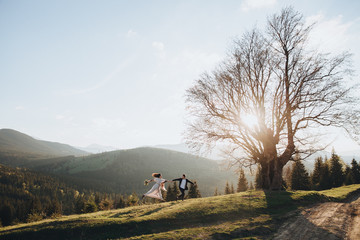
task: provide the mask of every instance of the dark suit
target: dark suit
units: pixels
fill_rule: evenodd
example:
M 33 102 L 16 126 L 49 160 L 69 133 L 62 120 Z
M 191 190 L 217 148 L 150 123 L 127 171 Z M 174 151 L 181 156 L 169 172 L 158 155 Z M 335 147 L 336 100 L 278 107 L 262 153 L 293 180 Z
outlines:
M 185 178 L 186 179 L 180 178 L 176 179 L 171 180 L 173 181 L 179 181 L 179 189 L 181 193 L 181 195 L 176 198 L 181 198 L 183 201 L 185 194 L 185 190 L 188 190 L 188 186 L 187 185 L 188 183 L 195 184 L 189 180 Z M 186 181 L 185 186 L 185 188 L 182 188 L 181 186 L 182 180 L 185 180 Z

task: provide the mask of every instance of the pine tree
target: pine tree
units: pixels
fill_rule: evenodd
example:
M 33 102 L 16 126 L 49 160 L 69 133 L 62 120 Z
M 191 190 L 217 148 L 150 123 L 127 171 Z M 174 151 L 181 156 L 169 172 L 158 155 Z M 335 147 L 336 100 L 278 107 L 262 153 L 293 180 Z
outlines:
M 353 159 L 351 163 L 351 174 L 352 182 L 355 184 L 360 184 L 360 167 L 358 163 L 357 163 L 355 159 Z
M 324 164 L 323 164 L 321 177 L 320 182 L 320 190 L 328 189 L 332 188 L 332 183 L 330 174 L 329 165 L 329 160 L 325 160 Z
M 291 179 L 291 189 L 296 190 L 308 190 L 310 187 L 310 179 L 308 174 L 303 163 L 299 160 L 296 160 L 292 170 Z
M 353 181 L 351 171 L 351 169 L 347 164 L 346 167 L 344 174 L 345 178 L 344 183 L 345 185 L 349 185 L 353 184 Z
M 85 209 L 85 206 L 86 202 L 84 197 L 83 196 L 79 196 L 76 200 L 75 207 L 75 213 L 81 214 L 79 213 L 84 213 Z
M 174 199 L 175 200 L 178 198 L 176 197 L 180 195 L 180 192 L 177 182 L 173 182 L 173 186 L 172 187 Z
M 249 190 L 254 190 L 254 186 L 252 181 L 250 181 L 249 188 Z
M 218 190 L 218 188 L 216 187 L 214 192 L 214 196 L 218 196 L 219 195 Z
M 174 193 L 172 188 L 170 184 L 167 190 L 167 193 L 165 199 L 167 201 L 173 201 L 173 197 Z
M 139 198 L 138 197 L 136 193 L 134 191 L 132 194 L 128 196 L 126 203 L 127 206 L 134 206 L 138 205 Z
M 198 188 L 196 181 L 194 181 L 194 184 L 191 184 L 188 195 L 189 198 L 201 198 L 201 195 Z
M 106 198 L 102 200 L 99 204 L 98 208 L 101 210 L 110 210 L 112 207 L 113 201 L 108 198 Z
M 233 183 L 231 183 L 231 187 L 230 190 L 231 194 L 234 194 L 235 192 Z
M 58 216 L 62 214 L 61 211 L 61 205 L 57 199 L 55 198 L 54 197 L 50 204 L 46 209 L 45 212 L 46 210 L 46 215 L 49 216 Z
M 179 193 L 179 191 L 176 183 L 175 181 L 171 187 L 171 184 L 168 188 L 165 200 L 168 201 L 174 201 L 176 200 Z
M 85 204 L 84 213 L 88 213 L 95 212 L 99 209 L 98 208 L 94 200 L 88 200 Z
M 319 158 L 316 158 L 314 166 L 314 170 L 311 176 L 311 181 L 312 189 L 316 190 L 320 190 L 320 183 L 323 170 L 323 161 L 322 157 L 317 157 Z
M 332 156 L 330 160 L 330 176 L 332 184 L 332 187 L 339 187 L 343 185 L 344 181 L 344 176 L 343 167 L 340 161 L 341 161 L 339 156 L 333 151 Z
M 283 180 L 285 183 L 287 189 L 289 187 L 287 186 L 291 186 L 291 174 L 293 166 L 293 162 L 289 162 L 284 166 L 283 171 Z
M 227 180 L 224 193 L 226 194 L 230 194 L 231 192 L 230 185 L 229 187 L 229 183 Z
M 99 206 L 100 203 L 102 199 L 101 198 L 100 193 L 95 193 L 95 200 L 94 200 L 96 205 Z
M 237 191 L 238 192 L 242 192 L 247 190 L 248 188 L 248 183 L 244 173 L 244 170 L 242 169 L 241 168 L 238 180 Z
M 0 219 L 2 223 L 3 226 L 11 225 L 14 219 L 14 214 L 15 210 L 13 206 L 9 204 L 4 204 L 6 205 L 1 206 L 0 213 Z
M 119 199 L 115 204 L 115 208 L 124 208 L 126 206 L 126 202 L 123 195 L 121 195 L 120 194 Z

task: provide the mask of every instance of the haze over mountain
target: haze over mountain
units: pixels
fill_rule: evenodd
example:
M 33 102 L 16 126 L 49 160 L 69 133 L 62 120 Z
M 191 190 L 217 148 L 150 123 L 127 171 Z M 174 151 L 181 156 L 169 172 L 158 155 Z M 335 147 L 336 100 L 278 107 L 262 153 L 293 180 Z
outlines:
M 60 143 L 40 140 L 38 140 L 30 136 L 15 130 L 9 129 L 0 129 L 0 153 L 6 154 L 27 155 L 29 154 L 35 156 L 42 157 L 50 157 L 65 156 L 69 155 L 80 156 L 87 155 L 90 153 L 75 148 L 69 145 Z
M 165 144 L 153 146 L 156 148 L 159 148 L 171 150 L 181 152 L 190 154 L 194 154 L 193 150 L 190 148 L 184 143 L 181 143 L 177 144 Z M 215 160 L 222 160 L 220 148 L 215 147 L 215 148 L 212 149 L 212 151 L 203 156 L 203 157 Z
M 85 147 L 75 147 L 78 149 L 91 153 L 100 153 L 112 151 L 119 150 L 118 148 L 111 146 L 106 146 L 98 144 L 92 144 Z
M 340 149 L 335 149 L 335 153 L 341 157 L 344 161 L 345 163 L 350 164 L 353 158 L 360 160 L 360 147 L 359 145 L 359 149 L 354 149 L 350 151 L 343 151 Z M 156 148 L 168 149 L 185 153 L 192 153 L 191 149 L 187 147 L 185 143 L 182 143 L 178 144 L 166 144 L 153 146 Z M 308 158 L 306 161 L 311 163 L 312 164 L 314 159 L 319 156 L 324 157 L 322 158 L 326 157 L 330 158 L 332 153 L 329 151 L 319 151 Z M 216 160 L 220 160 L 222 159 L 221 154 L 221 152 L 219 148 L 214 148 L 211 153 L 204 157 Z

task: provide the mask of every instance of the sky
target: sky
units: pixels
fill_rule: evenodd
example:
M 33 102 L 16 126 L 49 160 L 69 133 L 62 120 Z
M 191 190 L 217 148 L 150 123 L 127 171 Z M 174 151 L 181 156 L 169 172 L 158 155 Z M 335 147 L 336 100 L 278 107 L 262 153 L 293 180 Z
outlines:
M 212 70 L 225 58 L 233 40 L 254 27 L 263 27 L 270 15 L 277 13 L 285 6 L 291 6 L 304 15 L 306 22 L 318 22 L 310 38 L 310 44 L 320 50 L 335 53 L 346 51 L 353 52 L 354 80 L 359 82 L 360 64 L 360 2 L 356 0 L 244 0 L 240 1 L 184 0 L 173 1 L 143 0 L 126 1 L 36 0 L 0 0 L 0 128 L 11 128 L 40 139 L 84 147 L 94 143 L 123 149 L 160 144 L 177 144 L 183 142 L 183 133 L 186 129 L 185 92 L 203 72 Z M 360 149 L 358 145 L 335 132 L 333 147 L 345 150 Z

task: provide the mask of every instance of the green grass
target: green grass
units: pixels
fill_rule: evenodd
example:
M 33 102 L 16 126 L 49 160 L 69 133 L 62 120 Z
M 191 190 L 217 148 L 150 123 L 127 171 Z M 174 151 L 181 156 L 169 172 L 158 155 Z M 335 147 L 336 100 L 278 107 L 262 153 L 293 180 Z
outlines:
M 300 209 L 313 203 L 328 201 L 342 201 L 355 192 L 360 190 L 359 184 L 322 191 L 281 191 L 275 192 L 265 191 L 255 191 L 205 198 L 149 205 L 145 205 L 116 210 L 105 211 L 88 214 L 66 216 L 56 219 L 50 219 L 37 222 L 0 228 L 0 239 L 121 239 L 125 238 L 134 239 L 228 239 L 262 239 L 272 235 L 277 227 L 285 220 L 292 216 L 293 210 Z

